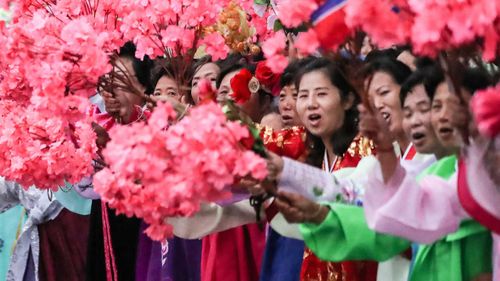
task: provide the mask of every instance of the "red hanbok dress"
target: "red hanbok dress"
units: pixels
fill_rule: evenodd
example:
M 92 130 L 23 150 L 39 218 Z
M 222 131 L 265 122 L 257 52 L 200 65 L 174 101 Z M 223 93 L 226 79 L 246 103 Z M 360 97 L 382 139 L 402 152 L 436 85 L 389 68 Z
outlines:
M 332 262 L 322 261 L 310 250 L 306 248 L 303 259 L 300 280 L 307 281 L 376 281 L 378 263 L 373 261 L 354 261 Z M 370 141 L 362 137 L 356 137 L 345 154 L 334 161 L 333 166 L 329 169 L 327 160 L 323 165 L 323 169 L 328 170 L 332 172 L 344 168 L 349 168 L 356 167 L 361 158 L 373 154 L 373 147 Z

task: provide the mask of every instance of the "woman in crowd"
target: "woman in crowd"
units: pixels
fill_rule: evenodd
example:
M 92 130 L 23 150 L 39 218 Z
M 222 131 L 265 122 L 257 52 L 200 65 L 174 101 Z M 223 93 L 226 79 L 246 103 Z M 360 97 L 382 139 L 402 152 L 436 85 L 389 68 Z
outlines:
M 310 148 L 307 162 L 330 172 L 347 167 L 355 167 L 362 157 L 371 154 L 371 148 L 368 141 L 357 137 L 356 123 L 357 113 L 356 107 L 357 95 L 346 79 L 339 66 L 324 59 L 318 58 L 306 65 L 299 73 L 296 80 L 298 94 L 296 106 L 299 117 L 308 131 Z M 306 249 L 301 272 L 301 280 L 312 280 L 334 278 L 329 280 L 370 280 L 376 276 L 376 263 L 359 261 L 355 262 L 333 263 L 321 262 L 310 250 Z M 283 204 L 278 197 L 277 202 Z

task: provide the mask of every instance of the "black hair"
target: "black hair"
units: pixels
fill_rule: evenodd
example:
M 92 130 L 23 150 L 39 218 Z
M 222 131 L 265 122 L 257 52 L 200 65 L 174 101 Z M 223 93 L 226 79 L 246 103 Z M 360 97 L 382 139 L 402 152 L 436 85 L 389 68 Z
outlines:
M 157 61 L 157 63 L 155 66 L 151 71 L 151 86 L 153 90 L 155 89 L 158 82 L 161 78 L 165 76 L 171 78 L 175 80 L 175 74 L 173 68 L 169 63 L 162 61 Z
M 119 57 L 124 58 L 130 59 L 132 62 L 132 66 L 136 77 L 139 83 L 146 89 L 146 93 L 151 93 L 153 89 L 151 84 L 150 71 L 153 65 L 152 60 L 148 56 L 144 56 L 143 60 L 138 59 L 135 55 L 136 51 L 136 46 L 130 41 L 122 46 L 119 51 Z
M 473 96 L 475 92 L 479 90 L 485 89 L 493 85 L 493 78 L 486 70 L 482 68 L 477 67 L 475 68 L 466 68 L 462 80 L 462 86 L 472 94 Z
M 340 98 L 342 102 L 347 101 L 350 97 L 354 98 L 353 106 L 346 111 L 344 121 L 341 128 L 332 135 L 330 140 L 333 146 L 333 152 L 337 155 L 343 155 L 347 150 L 358 133 L 358 128 L 357 123 L 358 113 L 356 105 L 359 103 L 359 97 L 354 89 L 345 76 L 343 69 L 340 64 L 329 60 L 325 58 L 313 58 L 297 73 L 296 80 L 296 86 L 299 90 L 300 81 L 305 74 L 316 71 L 320 71 L 325 74 L 333 85 L 339 89 Z M 322 163 L 325 147 L 321 139 L 308 133 L 307 140 L 310 149 L 307 161 L 310 164 L 319 167 Z
M 371 51 L 367 54 L 365 59 L 364 62 L 369 63 L 367 62 L 372 62 L 372 61 L 384 58 L 395 59 L 397 58 L 400 53 L 398 50 L 391 48 L 387 48 L 389 49 L 375 49 Z
M 298 60 L 296 60 L 290 63 L 285 69 L 280 79 L 280 85 L 283 89 L 283 87 L 291 85 L 295 83 L 295 77 L 301 68 L 308 64 L 310 62 L 315 58 L 313 57 L 306 57 L 306 58 Z
M 493 81 L 490 75 L 485 70 L 478 68 L 473 68 L 469 67 L 464 69 L 460 76 L 460 86 L 462 87 L 473 95 L 476 91 L 480 90 L 485 89 L 493 84 Z M 446 81 L 445 73 L 441 67 L 436 63 L 432 65 L 425 66 L 421 68 L 425 73 L 425 79 L 424 83 L 425 89 L 432 101 L 436 92 L 437 87 L 442 83 Z
M 196 62 L 193 63 L 192 70 L 193 76 L 200 68 L 206 64 L 210 63 L 214 63 L 216 65 L 220 68 L 223 68 L 225 60 L 223 60 L 213 61 L 211 56 L 210 55 L 206 55 L 194 61 Z
M 222 60 L 218 64 L 221 70 L 216 80 L 216 87 L 219 88 L 222 81 L 225 76 L 230 73 L 241 69 L 245 68 L 249 69 L 251 67 L 247 62 L 246 58 L 242 56 L 242 55 L 238 53 L 233 53 L 235 54 L 230 54 L 226 59 Z M 252 72 L 252 74 L 255 70 L 255 66 L 254 68 Z
M 373 76 L 377 72 L 384 72 L 390 75 L 394 80 L 394 81 L 400 85 L 402 85 L 411 74 L 412 72 L 410 68 L 405 64 L 401 62 L 394 58 L 383 56 L 375 59 L 369 62 L 362 68 L 361 73 L 363 79 Z
M 404 102 L 411 91 L 414 88 L 418 85 L 422 84 L 428 97 L 432 100 L 434 96 L 437 86 L 444 81 L 444 74 L 440 66 L 434 63 L 435 64 L 427 64 L 423 65 L 410 75 L 406 81 L 401 85 L 400 95 L 400 99 L 401 105 L 403 108 Z
M 241 63 L 236 63 L 228 65 L 223 65 L 224 69 L 223 67 L 216 80 L 216 86 L 218 89 L 221 85 L 222 81 L 226 75 L 227 76 L 230 73 L 240 70 L 244 68 L 245 68 L 251 71 L 250 72 L 254 73 L 255 69 L 255 67 L 254 66 L 252 70 L 252 66 Z

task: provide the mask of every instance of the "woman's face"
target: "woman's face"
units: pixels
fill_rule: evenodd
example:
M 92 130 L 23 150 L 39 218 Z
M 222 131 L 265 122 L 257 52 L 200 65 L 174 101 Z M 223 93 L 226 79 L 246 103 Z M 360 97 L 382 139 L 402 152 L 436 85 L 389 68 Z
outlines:
M 242 104 L 237 104 L 237 106 L 255 122 L 260 122 L 263 116 L 264 109 L 259 102 L 259 93 L 252 93 L 251 97 L 246 103 Z M 240 70 L 236 70 L 225 75 L 221 82 L 218 92 L 217 101 L 223 101 L 227 99 L 230 99 L 233 92 L 231 86 L 230 82 L 233 77 L 238 74 Z
M 419 153 L 426 154 L 437 154 L 441 153 L 442 147 L 433 129 L 431 122 L 431 101 L 422 83 L 412 89 L 408 94 L 404 102 L 403 109 L 403 113 L 404 115 L 402 124 L 404 131 Z
M 378 71 L 373 76 L 368 91 L 369 98 L 372 100 L 375 107 L 382 115 L 386 121 L 393 136 L 397 136 L 403 134 L 402 122 L 403 116 L 402 110 L 399 97 L 400 89 L 400 85 L 394 80 L 392 76 L 384 72 Z
M 137 81 L 137 76 L 135 72 L 133 67 L 133 63 L 132 59 L 119 57 L 115 64 L 117 65 L 114 70 L 114 71 L 123 75 L 127 75 L 132 82 L 132 86 L 142 92 L 146 91 L 145 90 L 144 86 Z M 121 87 L 118 87 L 114 89 L 115 98 L 121 103 L 122 107 L 127 108 L 132 107 L 135 105 L 142 105 L 143 101 L 141 97 L 131 91 Z
M 194 75 L 191 86 L 191 95 L 194 102 L 196 105 L 199 101 L 199 89 L 197 86 L 199 81 L 203 79 L 207 79 L 212 82 L 213 88 L 215 88 L 216 79 L 220 72 L 220 68 L 214 63 L 209 62 L 203 65 L 198 69 Z
M 278 106 L 283 126 L 286 127 L 298 126 L 303 125 L 297 113 L 296 104 L 298 94 L 295 85 L 291 84 L 286 86 L 281 89 L 279 96 L 279 102 Z
M 432 104 L 431 120 L 434 131 L 442 146 L 445 147 L 451 151 L 455 151 L 461 147 L 462 141 L 460 134 L 453 125 L 453 111 L 460 103 L 458 96 L 451 92 L 446 82 L 442 82 L 436 89 L 435 95 Z
M 172 98 L 178 101 L 180 101 L 182 96 L 181 95 L 177 84 L 175 80 L 170 77 L 163 75 L 158 81 L 155 87 L 153 94 L 155 96 L 167 96 Z
M 333 85 L 329 78 L 320 69 L 312 72 L 305 74 L 300 81 L 298 95 L 296 103 L 296 107 L 299 118 L 310 133 L 321 138 L 323 142 L 328 141 L 331 137 L 343 124 L 346 110 L 352 106 L 352 102 L 342 102 L 339 89 Z

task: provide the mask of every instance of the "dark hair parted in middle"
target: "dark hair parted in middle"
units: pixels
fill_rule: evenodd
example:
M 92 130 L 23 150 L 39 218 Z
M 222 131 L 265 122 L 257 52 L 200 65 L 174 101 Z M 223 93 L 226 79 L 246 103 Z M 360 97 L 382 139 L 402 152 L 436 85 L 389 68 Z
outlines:
M 410 68 L 405 64 L 393 58 L 387 57 L 382 57 L 372 60 L 364 66 L 361 70 L 361 76 L 364 80 L 372 76 L 378 72 L 383 72 L 389 74 L 394 80 L 394 81 L 400 85 L 402 85 L 411 74 L 412 72 Z
M 416 71 L 411 74 L 408 78 L 401 86 L 400 94 L 400 98 L 401 106 L 404 106 L 404 103 L 407 97 L 413 89 L 417 86 L 421 84 L 424 86 L 426 94 L 432 101 L 437 87 L 437 86 L 444 81 L 444 74 L 441 68 L 436 64 L 431 64 L 419 67 Z
M 344 121 L 342 125 L 330 138 L 333 148 L 333 152 L 337 155 L 343 155 L 347 150 L 358 133 L 357 121 L 358 113 L 356 105 L 359 103 L 359 97 L 354 89 L 347 79 L 340 64 L 324 58 L 312 58 L 297 74 L 295 82 L 298 90 L 300 90 L 300 82 L 305 74 L 318 71 L 324 74 L 329 80 L 339 91 L 340 98 L 341 102 L 348 102 L 351 98 L 354 100 L 353 104 L 345 113 Z M 321 166 L 325 149 L 325 147 L 321 139 L 308 133 L 308 144 L 311 149 L 308 157 L 307 162 L 317 167 Z
M 289 86 L 295 84 L 296 76 L 304 66 L 311 62 L 315 58 L 313 57 L 306 57 L 306 58 L 290 62 L 288 66 L 285 69 L 280 79 L 280 85 L 282 88 L 286 86 Z

